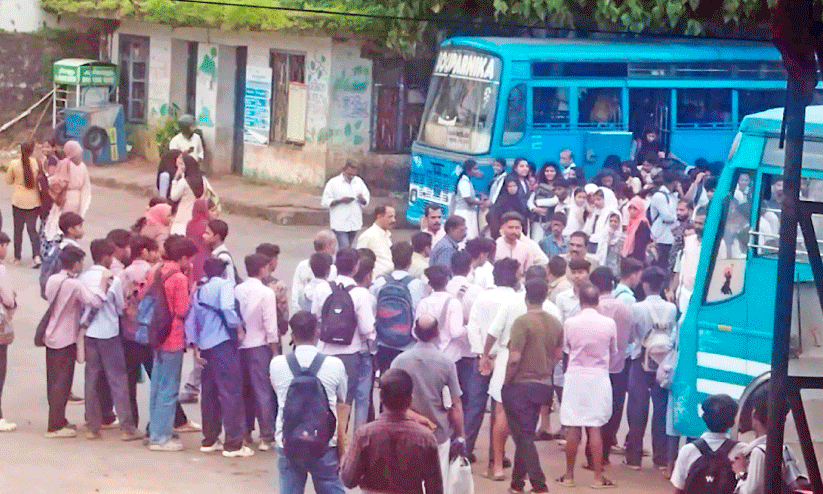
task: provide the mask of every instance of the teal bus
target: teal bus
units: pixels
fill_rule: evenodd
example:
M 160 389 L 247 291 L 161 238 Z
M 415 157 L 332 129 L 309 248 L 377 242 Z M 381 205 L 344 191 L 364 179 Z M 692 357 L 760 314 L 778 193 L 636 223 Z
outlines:
M 694 289 L 679 332 L 679 352 L 670 392 L 674 429 L 682 435 L 697 436 L 706 428 L 698 412 L 700 402 L 709 394 L 723 393 L 741 401 L 743 410 L 752 390 L 768 381 L 771 365 L 777 272 L 777 258 L 785 150 L 779 145 L 783 110 L 779 107 L 745 117 L 736 136 L 707 213 Z M 820 376 L 823 363 L 823 313 L 802 237 L 798 237 L 791 328 L 791 354 L 789 374 L 793 376 Z M 810 106 L 807 110 L 800 199 L 823 203 L 823 106 Z M 812 221 L 819 244 L 823 241 L 823 217 L 813 214 Z
M 412 146 L 407 220 L 417 224 L 426 203 L 433 202 L 448 207 L 463 162 L 470 157 L 478 163 L 485 177 L 473 179 L 476 191 L 486 191 L 492 175 L 491 165 L 493 158 L 504 158 L 510 167 L 514 159 L 522 156 L 538 166 L 548 160 L 557 161 L 560 150 L 569 149 L 587 179 L 592 177 L 609 154 L 625 160 L 631 153 L 633 138 L 649 127 L 656 129 L 665 149 L 688 165 L 703 157 L 711 162 L 724 160 L 743 116 L 785 104 L 785 74 L 778 50 L 766 43 L 722 41 L 532 39 L 455 37 L 444 41 L 438 54 L 417 139 Z

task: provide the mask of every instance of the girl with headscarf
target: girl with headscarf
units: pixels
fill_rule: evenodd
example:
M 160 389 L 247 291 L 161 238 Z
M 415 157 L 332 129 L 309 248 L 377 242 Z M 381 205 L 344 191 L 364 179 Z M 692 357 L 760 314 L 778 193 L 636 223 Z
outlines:
M 171 205 L 164 203 L 159 203 L 149 208 L 144 215 L 145 220 L 140 229 L 139 234 L 153 239 L 162 247 L 166 239 L 169 237 L 172 218 L 172 209 Z
M 177 159 L 181 154 L 181 150 L 170 150 L 162 155 L 159 163 L 156 182 L 157 190 L 157 195 L 160 197 L 169 198 L 170 186 L 172 177 L 174 177 L 177 169 Z
M 170 233 L 184 235 L 186 231 L 186 226 L 191 219 L 194 202 L 204 195 L 204 178 L 197 162 L 192 156 L 184 153 L 177 157 L 177 169 L 173 179 L 170 194 L 170 200 L 178 202 L 177 210 Z
M 209 207 L 208 200 L 204 198 L 199 198 L 194 203 L 192 213 L 192 218 L 188 223 L 186 227 L 186 237 L 193 241 L 198 249 L 198 253 L 192 258 L 192 280 L 196 282 L 202 279 L 205 275 L 203 267 L 205 261 L 211 254 L 211 249 L 204 243 L 203 234 L 211 217 Z
M 650 228 L 646 214 L 646 205 L 639 196 L 635 196 L 629 201 L 628 206 L 629 219 L 621 255 L 625 258 L 631 257 L 642 262 L 646 262 L 646 251 L 648 246 L 651 242 Z
M 12 205 L 14 238 L 14 264 L 18 264 L 21 260 L 23 226 L 27 227 L 31 244 L 32 256 L 32 267 L 36 268 L 40 266 L 39 245 L 39 239 L 36 227 L 41 203 L 37 182 L 37 177 L 39 170 L 39 164 L 33 154 L 35 145 L 33 141 L 28 141 L 21 144 L 21 159 L 13 161 L 8 167 L 6 175 L 6 183 L 13 185 Z
M 499 237 L 501 224 L 500 219 L 504 213 L 512 212 L 516 212 L 525 218 L 528 212 L 519 195 L 519 178 L 515 175 L 509 175 L 506 179 L 503 189 L 494 205 L 492 206 L 490 222 L 490 230 L 493 237 L 495 238 Z
M 610 209 L 605 212 L 607 220 L 607 229 L 599 239 L 597 245 L 596 255 L 599 265 L 609 267 L 618 279 L 620 275 L 620 264 L 622 257 L 622 252 L 624 241 L 624 234 L 622 228 L 622 219 L 619 210 L 615 209 Z
M 527 206 L 532 214 L 531 238 L 536 241 L 541 241 L 545 235 L 547 230 L 546 226 L 551 220 L 551 216 L 558 201 L 554 193 L 553 185 L 556 178 L 562 175 L 558 165 L 553 162 L 546 162 L 537 173 L 537 184 L 528 199 Z
M 84 218 L 90 205 L 91 199 L 91 186 L 87 167 L 83 160 L 83 149 L 79 142 L 71 140 L 67 142 L 63 147 L 65 158 L 59 161 L 54 174 L 48 178 L 50 194 L 55 201 L 46 224 L 46 239 L 53 240 L 59 233 L 58 222 L 60 215 L 65 212 L 74 212 Z
M 615 195 L 608 187 L 599 187 L 593 192 L 594 201 L 593 208 L 587 219 L 584 231 L 590 235 L 590 241 L 593 245 L 594 253 L 597 249 L 596 246 L 604 237 L 608 232 L 608 211 L 619 211 L 619 205 Z
M 569 210 L 566 226 L 563 231 L 563 237 L 569 237 L 573 232 L 582 231 L 585 223 L 585 216 L 588 199 L 587 198 L 587 194 L 584 188 L 577 188 L 573 190 L 572 201 Z

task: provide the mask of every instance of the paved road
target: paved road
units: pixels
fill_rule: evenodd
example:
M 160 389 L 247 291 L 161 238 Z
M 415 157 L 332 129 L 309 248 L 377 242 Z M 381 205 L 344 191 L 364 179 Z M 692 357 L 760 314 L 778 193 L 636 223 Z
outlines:
M 138 443 L 120 443 L 117 431 L 104 431 L 102 439 L 93 442 L 82 438 L 50 440 L 41 437 L 46 428 L 47 406 L 45 394 L 45 352 L 32 344 L 33 329 L 47 306 L 40 298 L 35 271 L 24 267 L 10 267 L 20 306 L 14 321 L 17 339 L 10 349 L 8 375 L 4 392 L 3 411 L 7 419 L 18 423 L 18 432 L 0 435 L 0 493 L 183 493 L 276 492 L 275 452 L 259 453 L 248 459 L 227 459 L 217 455 L 203 455 L 198 450 L 200 434 L 185 434 L 182 439 L 187 449 L 181 453 L 151 453 Z M 290 281 L 294 266 L 310 252 L 314 228 L 276 226 L 260 220 L 227 216 L 230 232 L 227 244 L 238 260 L 263 241 L 278 243 L 282 249 L 278 275 Z M 145 207 L 145 199 L 124 192 L 94 187 L 92 206 L 88 216 L 84 245 L 114 228 L 129 226 Z M 641 472 L 630 472 L 613 465 L 607 473 L 620 487 L 616 492 L 635 494 L 671 491 L 668 483 L 649 467 Z M 551 480 L 563 472 L 565 459 L 556 444 L 540 443 L 538 447 L 545 472 Z M 478 476 L 484 469 L 477 466 L 475 470 L 476 493 L 506 493 L 507 483 L 494 483 Z M 6 233 L 11 231 L 10 190 L 4 187 L 0 192 L 0 201 Z M 148 385 L 139 386 L 139 404 L 144 427 L 147 415 Z M 487 420 L 477 450 L 481 466 L 486 460 L 488 426 Z M 83 424 L 83 405 L 69 405 L 68 419 L 74 423 Z M 82 366 L 77 366 L 74 390 L 82 395 Z M 198 422 L 200 413 L 198 405 L 185 405 L 187 414 Z M 592 474 L 580 471 L 577 476 L 579 485 L 587 485 Z M 184 377 L 192 365 L 187 356 L 184 366 Z M 396 238 L 408 238 L 410 232 L 396 232 Z M 29 259 L 28 249 L 24 246 L 24 265 Z M 551 484 L 550 489 L 556 493 L 564 488 Z M 588 488 L 578 487 L 575 492 L 589 492 Z M 513 457 L 513 447 L 510 442 L 508 452 Z

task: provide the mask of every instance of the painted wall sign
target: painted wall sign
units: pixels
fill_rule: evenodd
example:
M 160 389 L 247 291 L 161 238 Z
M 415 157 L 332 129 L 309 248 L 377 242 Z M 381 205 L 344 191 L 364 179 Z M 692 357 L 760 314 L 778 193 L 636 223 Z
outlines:
M 261 67 L 247 66 L 246 71 L 245 105 L 244 114 L 244 141 L 246 142 L 265 145 L 269 143 L 272 81 L 272 69 L 268 67 Z

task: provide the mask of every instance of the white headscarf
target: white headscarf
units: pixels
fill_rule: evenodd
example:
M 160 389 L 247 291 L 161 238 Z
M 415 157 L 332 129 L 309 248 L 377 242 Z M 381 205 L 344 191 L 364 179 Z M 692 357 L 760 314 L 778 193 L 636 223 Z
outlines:
M 605 230 L 601 233 L 601 237 L 597 242 L 596 256 L 600 265 L 606 265 L 608 253 L 608 247 L 617 245 L 624 237 L 622 226 L 622 216 L 618 208 L 608 209 L 604 208 L 603 216 L 605 216 Z M 610 240 L 609 238 L 609 218 L 616 215 L 618 218 L 618 227 Z

